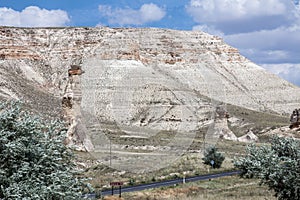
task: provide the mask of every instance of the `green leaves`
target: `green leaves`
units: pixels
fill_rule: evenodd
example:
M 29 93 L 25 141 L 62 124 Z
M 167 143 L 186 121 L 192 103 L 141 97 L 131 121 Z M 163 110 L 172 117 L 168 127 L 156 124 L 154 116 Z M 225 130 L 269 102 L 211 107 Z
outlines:
M 260 147 L 253 145 L 247 146 L 247 155 L 234 161 L 234 166 L 242 171 L 241 177 L 250 178 L 256 177 L 261 179 L 261 184 L 269 185 L 269 188 L 274 190 L 277 197 L 282 200 L 289 199 L 299 200 L 300 198 L 300 142 L 290 138 L 285 138 L 273 137 L 270 146 L 265 145 Z
M 204 158 L 201 159 L 204 161 L 204 164 L 212 166 L 214 168 L 220 168 L 225 158 L 222 154 L 218 152 L 218 150 L 215 146 L 211 146 L 206 149 L 204 154 Z
M 74 177 L 74 172 L 73 153 L 63 143 L 65 133 L 65 129 L 59 121 L 54 121 L 47 123 L 27 112 L 22 111 L 18 102 L 9 102 L 0 105 L 0 195 L 0 199 L 80 199 L 81 194 L 80 191 L 81 182 Z

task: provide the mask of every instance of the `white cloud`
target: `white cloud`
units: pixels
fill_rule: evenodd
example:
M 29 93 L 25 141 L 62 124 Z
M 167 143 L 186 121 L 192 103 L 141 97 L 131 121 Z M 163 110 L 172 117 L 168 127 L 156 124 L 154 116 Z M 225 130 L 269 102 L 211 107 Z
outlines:
M 195 21 L 202 22 L 226 21 L 231 20 L 251 18 L 254 16 L 260 16 L 264 15 L 265 16 L 284 15 L 289 12 L 288 7 L 282 0 L 191 0 L 189 5 L 187 7 L 187 11 L 194 17 Z
M 262 65 L 262 67 L 284 79 L 296 85 L 300 85 L 300 78 L 299 80 L 300 74 L 300 64 L 282 63 L 284 64 L 268 64 Z
M 30 27 L 45 27 L 64 26 L 70 21 L 69 17 L 66 11 L 60 10 L 50 10 L 42 9 L 38 7 L 34 6 L 31 6 L 27 7 L 23 10 L 19 12 L 14 10 L 10 8 L 2 7 L 0 9 L 0 25 L 5 26 L 9 26 Z
M 268 70 L 293 83 L 300 85 L 300 64 L 293 63 L 300 63 L 300 59 L 299 55 L 300 49 L 300 11 L 299 0 L 190 0 L 188 5 L 186 5 L 186 11 L 198 25 L 194 26 L 193 29 L 202 30 L 211 34 L 218 35 L 223 34 L 224 41 L 239 49 L 242 54 L 251 60 L 263 66 Z
M 163 8 L 158 7 L 156 4 L 151 3 L 149 4 L 143 4 L 138 11 L 130 8 L 123 8 L 125 9 L 119 8 L 114 9 L 110 6 L 104 5 L 99 5 L 99 10 L 101 15 L 108 18 L 108 22 L 111 24 L 128 25 L 128 24 L 137 25 L 141 25 L 147 23 L 161 20 L 165 15 L 166 14 Z
M 101 15 L 106 16 L 113 16 L 113 12 L 111 6 L 107 5 L 99 5 L 98 7 L 98 11 L 99 10 Z
M 226 41 L 234 45 L 239 45 L 240 48 L 252 48 L 254 47 L 260 49 L 276 49 L 283 48 L 287 50 L 294 50 L 299 49 L 300 43 L 300 26 L 294 26 L 290 27 L 280 27 L 276 29 L 270 30 L 262 30 L 253 32 L 228 35 L 225 37 Z
M 289 49 L 295 50 L 293 49 L 299 49 L 300 43 L 300 26 L 296 25 L 289 27 L 280 27 L 275 29 L 269 30 L 262 30 L 246 33 L 242 33 L 227 35 L 226 38 L 227 41 L 232 44 L 237 44 L 242 48 L 251 48 L 255 47 L 259 49 L 276 49 L 280 48 Z
M 253 31 L 263 29 L 272 29 L 284 24 L 286 25 L 291 22 L 295 19 L 296 11 L 297 10 L 292 1 L 288 0 L 190 0 L 189 4 L 186 7 L 186 12 L 193 17 L 194 21 L 202 25 L 207 24 L 212 25 L 223 32 L 231 34 L 232 33 Z
M 280 27 L 276 29 L 270 30 L 264 30 L 246 33 L 227 35 L 224 38 L 226 42 L 240 49 L 241 52 L 247 57 L 255 59 L 255 62 L 262 63 L 298 62 L 300 63 L 300 59 L 299 55 L 300 49 L 300 26 L 295 26 L 288 27 Z
M 142 19 L 144 22 L 157 21 L 161 20 L 165 15 L 165 11 L 161 8 L 154 4 L 150 3 L 151 4 L 146 4 L 142 5 L 139 11 L 141 14 Z
M 224 37 L 224 33 L 222 31 L 218 30 L 215 28 L 211 26 L 205 25 L 196 25 L 195 27 L 194 25 L 192 29 L 194 30 L 198 30 L 208 33 L 212 35 L 215 35 L 220 37 Z

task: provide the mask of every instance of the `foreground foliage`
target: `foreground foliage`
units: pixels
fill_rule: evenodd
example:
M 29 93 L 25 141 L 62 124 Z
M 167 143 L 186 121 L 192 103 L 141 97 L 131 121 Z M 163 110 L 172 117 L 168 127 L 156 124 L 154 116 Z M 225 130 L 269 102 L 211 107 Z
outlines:
M 48 124 L 38 118 L 33 116 L 29 113 L 21 110 L 19 103 L 13 102 L 0 104 L 0 195 L 0 199 L 80 199 L 80 183 L 78 179 L 74 178 L 74 172 L 73 153 L 62 143 L 65 132 L 60 123 L 55 120 Z
M 247 156 L 243 158 L 236 159 L 234 163 L 236 167 L 242 171 L 241 176 L 247 178 L 251 178 L 255 177 L 261 179 L 261 184 L 265 184 L 271 189 L 275 191 L 275 195 L 281 200 L 293 199 L 294 200 L 300 200 L 300 142 L 290 138 L 284 138 L 274 137 L 271 141 L 271 146 L 263 146 L 259 147 L 254 145 L 247 146 Z
M 225 158 L 224 155 L 221 154 L 215 146 L 210 146 L 205 150 L 204 154 L 204 158 L 202 158 L 202 159 L 206 165 L 211 165 L 213 169 L 214 168 L 220 168 Z

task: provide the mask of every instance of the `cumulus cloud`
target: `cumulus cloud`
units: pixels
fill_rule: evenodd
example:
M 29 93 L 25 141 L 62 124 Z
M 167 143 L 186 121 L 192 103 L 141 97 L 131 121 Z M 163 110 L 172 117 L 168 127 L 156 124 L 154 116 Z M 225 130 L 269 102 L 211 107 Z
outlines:
M 218 30 L 212 26 L 204 25 L 196 25 L 195 27 L 194 25 L 192 29 L 194 30 L 198 30 L 208 33 L 212 35 L 221 36 L 219 37 L 224 37 L 224 33 L 222 31 Z
M 113 9 L 111 6 L 105 5 L 99 5 L 99 10 L 101 15 L 104 17 L 108 18 L 108 22 L 111 24 L 128 25 L 141 25 L 147 23 L 161 20 L 165 15 L 166 13 L 163 8 L 158 7 L 156 4 L 151 3 L 149 4 L 143 4 L 138 11 L 131 8 L 117 8 Z
M 277 27 L 283 24 L 288 24 L 292 22 L 294 18 L 295 12 L 295 7 L 291 1 L 281 0 L 191 0 L 186 7 L 187 12 L 193 17 L 194 21 L 200 24 L 207 24 L 214 25 L 218 29 L 226 33 L 247 32 L 253 31 L 261 29 L 272 29 Z
M 295 26 L 287 27 L 280 27 L 276 29 L 270 30 L 263 30 L 251 32 L 247 33 L 233 34 L 226 36 L 226 40 L 232 44 L 237 44 L 242 48 L 251 48 L 255 47 L 259 49 L 276 49 L 280 48 L 288 50 L 294 50 L 298 49 L 299 51 L 300 41 L 300 26 L 296 25 Z
M 242 54 L 251 60 L 261 65 L 281 77 L 295 84 L 300 85 L 300 63 L 300 59 L 299 55 L 300 49 L 300 11 L 299 0 L 190 0 L 186 8 L 187 12 L 198 25 L 194 25 L 193 29 L 202 30 L 211 34 L 222 36 L 227 43 L 239 49 Z
M 193 16 L 194 16 L 196 21 L 205 21 L 209 22 L 220 21 L 225 21 L 239 19 L 244 19 L 251 18 L 255 16 L 267 16 L 284 15 L 288 12 L 286 4 L 279 0 L 250 0 L 252 1 L 246 0 L 191 0 L 189 5 L 187 7 L 187 11 Z M 205 12 L 205 15 L 202 14 Z
M 255 62 L 262 63 L 267 63 L 294 62 L 292 63 L 299 62 L 300 64 L 300 59 L 299 55 L 300 49 L 300 26 L 296 25 L 289 27 L 280 27 L 276 29 L 270 30 L 264 30 L 253 32 L 228 35 L 225 36 L 225 41 L 234 46 L 239 48 L 244 55 L 251 58 L 255 58 Z
M 69 17 L 66 11 L 60 10 L 52 10 L 42 9 L 38 7 L 34 6 L 30 6 L 23 9 L 25 10 L 20 11 L 16 11 L 10 8 L 2 7 L 0 9 L 0 25 L 5 26 L 9 26 L 30 27 L 45 27 L 64 26 L 70 21 Z
M 300 85 L 300 78 L 299 80 L 300 74 L 300 64 L 282 63 L 284 64 L 266 64 L 261 66 L 268 70 L 282 78 L 296 85 Z
M 268 50 L 250 49 L 239 49 L 241 53 L 242 54 L 251 60 L 256 62 L 258 64 L 274 64 L 290 62 L 291 63 L 300 63 L 300 58 L 297 56 L 298 52 L 289 51 L 283 50 Z

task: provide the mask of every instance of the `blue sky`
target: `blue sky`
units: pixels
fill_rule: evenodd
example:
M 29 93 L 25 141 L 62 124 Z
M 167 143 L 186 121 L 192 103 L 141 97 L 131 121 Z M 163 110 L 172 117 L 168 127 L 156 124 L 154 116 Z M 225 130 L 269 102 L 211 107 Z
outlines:
M 242 54 L 259 65 L 287 80 L 300 86 L 300 11 L 299 0 L 176 0 L 91 0 L 87 1 L 77 0 L 52 0 L 48 1 L 42 0 L 0 0 L 0 25 L 29 27 L 48 26 L 83 26 L 138 27 L 155 27 L 176 29 L 183 30 L 201 30 L 212 34 L 221 36 L 229 44 L 239 49 Z

